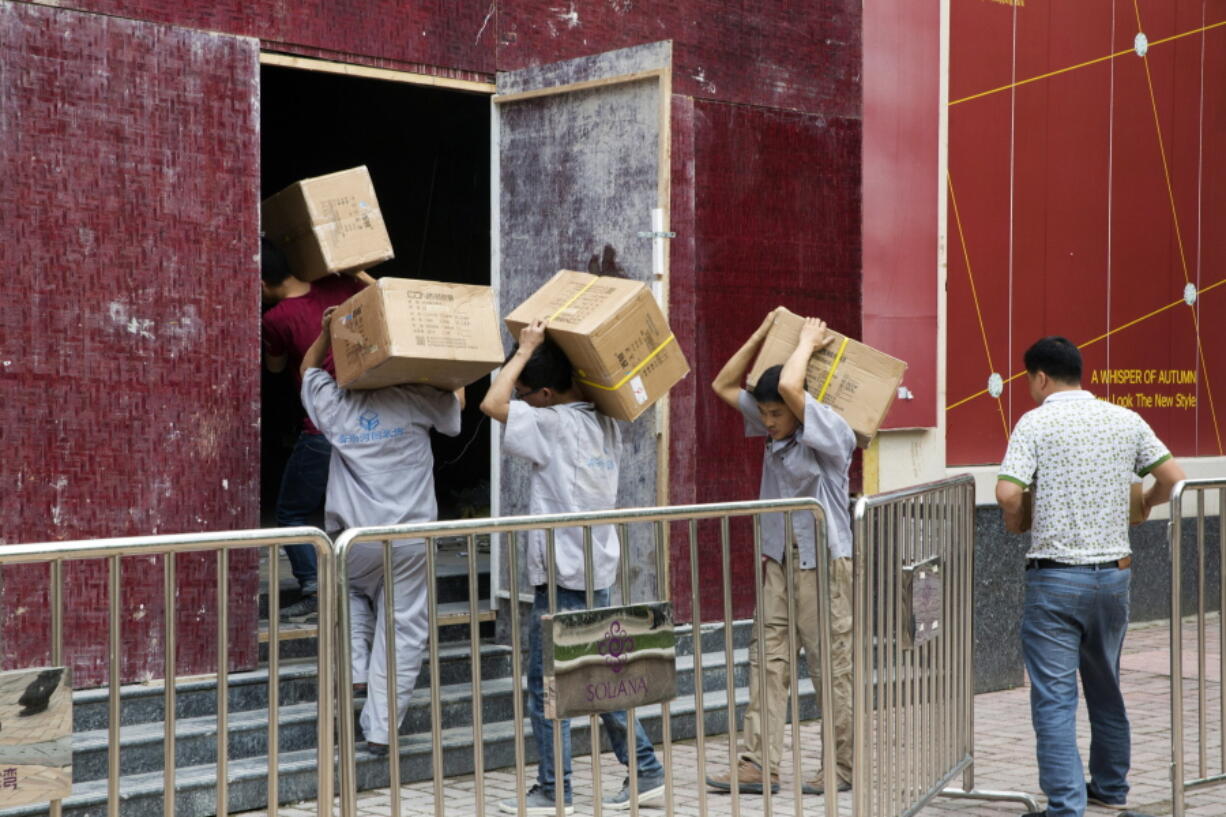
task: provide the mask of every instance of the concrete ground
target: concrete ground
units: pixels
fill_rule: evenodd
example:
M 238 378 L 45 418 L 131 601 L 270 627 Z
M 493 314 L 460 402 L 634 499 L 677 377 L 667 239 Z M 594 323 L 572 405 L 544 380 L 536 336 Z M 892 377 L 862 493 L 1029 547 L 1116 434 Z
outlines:
M 1123 684 L 1133 728 L 1132 809 L 1144 814 L 1171 815 L 1171 791 L 1168 772 L 1171 760 L 1169 640 L 1169 622 L 1135 624 L 1130 631 L 1122 664 Z M 975 784 L 977 789 L 1027 792 L 1043 803 L 1038 785 L 1026 687 L 975 697 Z M 761 795 L 741 795 L 738 810 L 728 794 L 709 792 L 703 787 L 697 745 L 691 740 L 672 746 L 673 809 L 660 803 L 640 809 L 648 817 L 659 815 L 764 815 Z M 1213 616 L 1207 631 L 1206 707 L 1208 776 L 1224 771 L 1221 738 L 1221 683 L 1217 616 Z M 1196 632 L 1185 625 L 1185 668 L 1186 778 L 1199 777 L 1197 735 Z M 1025 809 L 1019 803 L 937 798 L 923 810 L 923 814 L 980 817 L 1021 814 Z M 824 814 L 825 797 L 804 796 L 798 810 L 792 792 L 793 777 L 789 735 L 783 762 L 781 793 L 771 798 L 773 815 Z M 478 815 L 475 781 L 471 775 L 445 780 L 443 812 L 448 815 Z M 1187 794 L 1185 814 L 1189 817 L 1219 817 L 1226 814 L 1226 784 Z M 436 814 L 432 783 L 417 783 L 399 789 L 401 815 L 423 817 Z M 497 815 L 497 801 L 515 794 L 514 768 L 487 772 L 483 782 L 484 814 Z M 593 815 L 591 762 L 586 757 L 575 760 L 575 815 Z M 819 765 L 820 734 L 817 722 L 802 725 L 802 764 L 804 778 L 811 778 Z M 359 793 L 358 815 L 384 817 L 392 814 L 388 789 Z M 706 769 L 713 773 L 726 768 L 728 752 L 727 736 L 716 736 L 705 742 Z M 600 759 L 604 794 L 618 789 L 626 772 L 609 752 Z M 284 817 L 309 817 L 317 813 L 316 803 L 301 803 L 278 810 Z M 1088 755 L 1088 726 L 1083 705 L 1078 714 L 1083 762 Z M 851 815 L 850 799 L 845 793 L 840 800 L 840 813 Z M 1120 813 L 1091 806 L 1086 814 L 1110 815 Z M 530 786 L 535 774 L 535 766 L 525 770 Z M 892 815 L 903 808 L 876 812 Z M 254 817 L 268 812 L 248 812 Z

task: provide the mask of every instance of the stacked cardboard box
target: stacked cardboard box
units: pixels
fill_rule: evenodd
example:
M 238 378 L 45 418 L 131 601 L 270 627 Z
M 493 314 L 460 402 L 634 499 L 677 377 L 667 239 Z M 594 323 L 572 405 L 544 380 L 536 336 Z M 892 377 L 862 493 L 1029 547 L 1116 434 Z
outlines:
M 452 391 L 473 382 L 503 363 L 503 352 L 492 290 L 488 287 L 384 277 L 338 307 L 331 322 L 334 359 L 339 386 L 352 389 L 369 389 L 404 383 L 424 383 Z
M 648 287 L 641 282 L 562 270 L 504 319 L 512 337 L 517 340 L 524 326 L 539 318 L 548 319 L 548 335 L 567 355 L 575 369 L 576 379 L 585 396 L 607 415 L 629 421 L 636 419 L 689 372 L 688 363 Z
M 890 408 L 907 367 L 905 362 L 831 330 L 834 340 L 813 355 L 809 362 L 806 377 L 806 389 L 821 402 L 829 405 L 845 419 L 854 431 L 859 445 L 866 447 L 872 440 Z M 798 344 L 804 319 L 780 306 L 748 377 L 751 387 L 767 368 L 785 363 Z
M 341 273 L 365 269 L 394 257 L 392 248 L 367 167 L 355 168 L 297 182 L 264 201 L 262 205 L 262 228 L 266 236 L 279 245 L 285 253 L 294 275 L 303 281 L 311 281 L 332 273 Z

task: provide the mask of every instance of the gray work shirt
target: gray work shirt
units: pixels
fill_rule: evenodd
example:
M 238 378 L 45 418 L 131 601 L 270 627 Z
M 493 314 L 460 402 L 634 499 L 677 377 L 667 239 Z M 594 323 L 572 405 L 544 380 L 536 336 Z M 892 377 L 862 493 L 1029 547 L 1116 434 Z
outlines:
M 767 439 L 763 459 L 760 499 L 815 497 L 826 511 L 828 551 L 833 558 L 846 558 L 852 556 L 852 540 L 849 510 L 849 468 L 855 445 L 855 434 L 845 420 L 828 406 L 805 394 L 805 412 L 802 425 L 788 438 L 778 441 Z M 794 535 L 800 551 L 800 568 L 807 569 L 816 567 L 813 515 L 797 512 L 793 517 Z M 783 514 L 763 515 L 761 526 L 763 555 L 782 562 L 784 551 L 785 523 Z M 769 436 L 761 419 L 757 402 L 749 392 L 742 390 L 739 399 L 739 407 L 744 418 L 746 436 Z
M 461 429 L 460 405 L 454 394 L 423 385 L 403 385 L 370 390 L 345 390 L 338 387 L 331 374 L 315 367 L 305 372 L 301 392 L 302 403 L 312 421 L 332 444 L 325 508 L 325 522 L 328 532 L 350 527 L 391 525 L 436 520 L 437 512 L 433 474 L 433 456 L 429 436 L 430 428 L 449 436 L 457 436 Z
M 618 422 L 596 411 L 591 402 L 578 402 L 537 409 L 521 401 L 512 401 L 503 437 L 504 452 L 527 460 L 532 467 L 529 489 L 529 514 L 542 514 L 610 510 L 616 507 L 622 440 Z M 583 536 L 581 528 L 564 528 L 555 532 L 556 578 L 558 586 L 573 590 L 586 590 Z M 613 525 L 592 527 L 593 590 L 605 589 L 614 583 L 620 556 L 619 540 Z M 527 569 L 529 582 L 535 586 L 547 583 L 547 542 L 544 530 L 532 530 L 529 535 Z

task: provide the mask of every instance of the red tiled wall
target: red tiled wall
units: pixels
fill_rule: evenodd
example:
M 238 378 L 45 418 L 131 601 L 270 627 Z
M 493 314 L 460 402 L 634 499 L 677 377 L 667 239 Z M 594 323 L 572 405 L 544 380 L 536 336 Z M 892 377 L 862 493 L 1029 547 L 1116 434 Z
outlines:
M 0 541 L 27 542 L 256 527 L 258 520 L 258 292 L 256 278 L 258 159 L 255 42 L 31 5 L 0 2 L 0 206 L 0 269 L 5 270 L 7 296 L 0 302 L 0 436 L 3 444 Z M 65 572 L 66 650 L 78 686 L 100 682 L 106 675 L 106 564 L 98 561 L 72 564 Z M 130 681 L 161 675 L 161 563 L 133 557 L 123 567 L 123 677 Z M 5 567 L 0 588 L 4 666 L 20 666 L 48 660 L 46 567 Z M 216 611 L 212 555 L 180 557 L 180 673 L 212 670 Z M 232 663 L 254 665 L 257 575 L 251 553 L 233 557 Z

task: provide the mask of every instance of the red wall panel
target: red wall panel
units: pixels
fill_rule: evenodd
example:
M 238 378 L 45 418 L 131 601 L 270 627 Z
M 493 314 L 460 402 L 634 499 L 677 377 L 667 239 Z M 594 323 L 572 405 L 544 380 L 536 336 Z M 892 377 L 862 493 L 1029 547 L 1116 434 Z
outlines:
M 5 102 L 0 114 L 0 209 L 5 239 L 0 244 L 0 267 L 7 271 L 10 297 L 0 303 L 0 436 L 5 449 L 0 510 L 8 543 L 254 527 L 258 521 L 258 308 L 256 278 L 258 155 L 256 107 L 257 53 L 251 41 L 24 4 L 4 3 L 0 5 L 0 83 Z M 78 686 L 98 682 L 106 672 L 106 565 L 89 561 L 66 569 L 67 649 Z M 161 570 L 156 560 L 131 558 L 124 562 L 124 679 L 161 676 Z M 8 567 L 0 593 L 6 667 L 47 661 L 46 567 Z M 179 574 L 180 672 L 212 670 L 217 603 L 210 555 L 181 556 Z M 257 573 L 251 553 L 233 558 L 232 659 L 237 667 L 254 664 Z
M 745 437 L 740 416 L 709 392 L 709 382 L 773 307 L 784 304 L 797 313 L 825 316 L 836 329 L 857 336 L 860 332 L 860 120 L 831 118 L 697 100 L 693 105 L 694 294 L 696 314 L 691 361 L 694 396 L 693 410 L 676 401 L 673 407 L 674 426 L 693 422 L 692 447 L 674 452 L 674 461 L 689 457 L 692 468 L 673 472 L 693 474 L 693 483 L 680 485 L 684 494 L 701 503 L 758 498 L 762 439 Z M 671 563 L 674 598 L 680 619 L 688 619 L 690 594 L 688 542 L 676 535 Z M 721 581 L 718 543 L 713 530 L 703 533 L 700 577 L 704 584 Z M 734 575 L 752 575 L 752 543 L 748 526 L 734 525 Z M 752 615 L 752 585 L 734 580 L 736 615 Z M 705 615 L 722 617 L 722 598 L 704 596 Z
M 938 174 L 939 141 L 940 49 L 940 5 L 932 3 L 897 4 L 876 2 L 864 4 L 863 227 L 863 341 L 908 362 L 904 383 L 912 397 L 895 401 L 882 426 L 887 428 L 936 426 L 937 408 L 937 339 L 938 205 L 942 182 Z
M 1226 43 L 1226 2 L 1101 0 L 1074 4 L 1029 0 L 1024 4 L 955 3 L 952 7 L 951 56 L 950 168 L 959 208 L 950 212 L 948 456 L 952 464 L 998 461 L 1004 449 L 1004 432 L 984 386 L 991 370 L 1017 376 L 1025 346 L 1044 334 L 1063 334 L 1083 347 L 1086 386 L 1100 395 L 1137 409 L 1178 455 L 1220 455 L 1215 384 L 1226 384 L 1226 363 L 1220 356 L 1222 297 L 1212 262 L 1226 254 L 1226 234 L 1212 228 L 1226 216 L 1219 182 L 1226 99 L 1221 92 Z M 1033 405 L 1019 376 L 1004 392 L 1002 399 L 1010 424 Z M 1192 310 L 1181 301 L 1188 283 L 1203 291 Z M 1144 58 L 1132 50 L 1139 29 L 1150 43 Z M 980 332 L 975 293 L 987 329 Z M 967 239 L 965 258 L 960 249 L 959 227 Z M 965 259 L 974 268 L 974 293 Z
M 419 0 L 409 3 L 387 0 L 301 0 L 290 3 L 272 0 L 64 0 L 56 5 L 138 19 L 259 38 L 269 46 L 286 45 L 316 49 L 321 57 L 346 55 L 344 62 L 354 56 L 390 60 L 410 66 L 435 66 L 469 72 L 493 74 L 497 25 L 495 3 L 490 0 Z
M 668 39 L 674 40 L 674 91 L 689 96 L 841 116 L 858 116 L 860 103 L 861 5 L 843 0 L 815 0 L 805 4 L 803 12 L 786 0 L 733 4 L 711 0 L 685 0 L 675 3 L 636 3 L 631 0 L 573 0 L 551 3 L 504 0 L 498 4 L 499 47 L 498 69 L 508 70 L 582 56 L 602 51 Z

